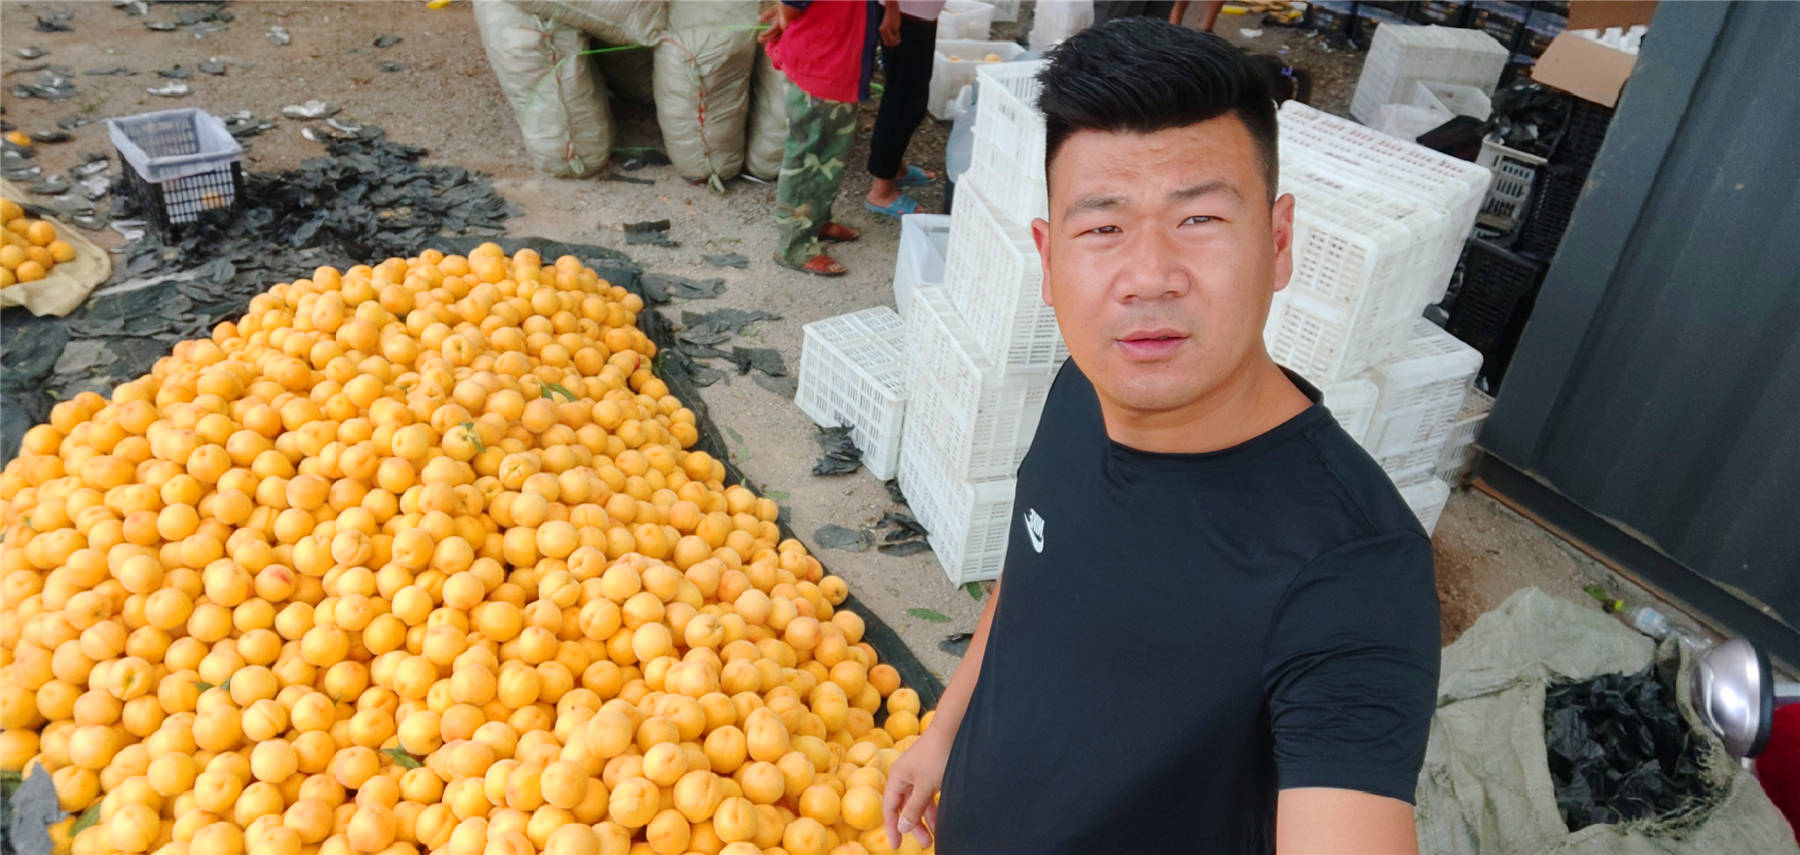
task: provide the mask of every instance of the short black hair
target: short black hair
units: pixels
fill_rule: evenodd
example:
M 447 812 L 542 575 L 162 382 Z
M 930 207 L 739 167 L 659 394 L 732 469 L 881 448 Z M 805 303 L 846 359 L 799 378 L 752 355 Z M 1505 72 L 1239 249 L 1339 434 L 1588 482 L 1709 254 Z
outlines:
M 1277 123 L 1273 99 L 1263 73 L 1243 52 L 1213 33 L 1184 28 L 1151 18 L 1115 19 L 1072 36 L 1050 52 L 1046 68 L 1040 74 L 1039 107 L 1045 118 L 1045 172 L 1062 144 L 1076 131 L 1148 133 L 1195 124 L 1232 113 L 1246 126 L 1258 150 L 1270 200 L 1275 196 L 1278 178 Z

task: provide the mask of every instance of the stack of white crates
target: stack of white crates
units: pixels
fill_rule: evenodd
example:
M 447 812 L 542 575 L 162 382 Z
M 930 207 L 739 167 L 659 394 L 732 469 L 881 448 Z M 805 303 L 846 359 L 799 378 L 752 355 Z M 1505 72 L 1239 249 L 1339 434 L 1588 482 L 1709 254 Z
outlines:
M 850 439 L 862 453 L 862 463 L 875 476 L 887 481 L 897 475 L 902 424 L 907 399 L 903 363 L 904 353 L 903 322 L 895 310 L 880 306 L 805 324 L 795 404 L 820 427 L 851 427 Z
M 972 165 L 959 184 L 950 221 L 943 285 L 911 288 L 906 319 L 906 386 L 911 390 L 902 432 L 898 482 L 950 580 L 957 584 L 999 577 L 1007 546 L 1016 471 L 1032 439 L 1054 374 L 1067 356 L 1052 310 L 1041 301 L 1042 268 L 1029 232 L 1029 222 L 1046 211 L 1043 169 L 1043 120 L 1035 105 L 1040 61 L 983 65 L 977 72 L 979 91 Z
M 1422 82 L 1471 87 L 1491 96 L 1509 59 L 1509 50 L 1483 30 L 1428 26 L 1383 26 L 1377 27 L 1351 102 L 1351 115 L 1363 122 L 1375 124 L 1384 105 L 1413 103 L 1416 84 Z
M 1481 362 L 1478 352 L 1419 317 L 1424 307 L 1440 298 L 1488 188 L 1490 171 L 1290 101 L 1279 114 L 1281 191 L 1296 197 L 1292 277 L 1272 306 L 1264 340 L 1276 361 L 1302 374 L 1324 391 L 1325 402 L 1348 432 L 1381 463 L 1428 531 L 1434 526 L 1450 491 L 1440 472 L 1460 423 L 1467 393 Z

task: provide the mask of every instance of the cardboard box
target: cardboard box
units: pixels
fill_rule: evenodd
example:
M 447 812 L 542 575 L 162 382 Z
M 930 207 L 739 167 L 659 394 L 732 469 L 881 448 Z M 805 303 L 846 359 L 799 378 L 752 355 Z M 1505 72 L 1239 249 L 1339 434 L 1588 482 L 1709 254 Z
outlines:
M 1613 48 L 1571 29 L 1556 36 L 1532 69 L 1531 76 L 1535 81 L 1607 107 L 1615 107 L 1623 85 L 1634 67 L 1637 55 Z
M 1612 27 L 1627 27 L 1638 24 L 1649 25 L 1657 4 L 1655 0 L 1608 0 L 1604 3 L 1593 0 L 1583 0 L 1569 4 L 1567 29 L 1604 29 Z

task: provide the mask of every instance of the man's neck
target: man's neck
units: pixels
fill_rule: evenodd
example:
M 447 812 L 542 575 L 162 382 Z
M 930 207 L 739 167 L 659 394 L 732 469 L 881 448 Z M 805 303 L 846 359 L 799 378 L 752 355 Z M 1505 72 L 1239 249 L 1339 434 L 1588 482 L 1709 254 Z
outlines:
M 1249 360 L 1214 389 L 1184 407 L 1169 411 L 1149 412 L 1133 410 L 1109 401 L 1103 393 L 1099 397 L 1108 435 L 1113 441 L 1137 450 L 1159 453 L 1203 453 L 1228 449 L 1268 432 L 1307 409 L 1312 402 L 1271 359 L 1259 355 Z

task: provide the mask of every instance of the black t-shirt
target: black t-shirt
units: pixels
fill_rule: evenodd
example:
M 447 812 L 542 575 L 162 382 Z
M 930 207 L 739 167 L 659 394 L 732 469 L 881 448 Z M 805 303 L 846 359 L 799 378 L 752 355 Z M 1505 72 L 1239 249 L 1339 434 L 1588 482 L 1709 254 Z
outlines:
M 978 681 L 950 755 L 942 789 L 937 851 L 946 855 L 1050 855 L 1054 853 L 1270 853 L 1278 788 L 1341 787 L 1411 801 L 1434 707 L 1439 655 L 1438 608 L 1429 540 L 1388 478 L 1318 402 L 1318 392 L 1290 374 L 1315 404 L 1289 421 L 1236 447 L 1202 454 L 1154 454 L 1109 440 L 1092 386 L 1070 360 L 1058 375 L 1019 477 L 1003 585 Z

